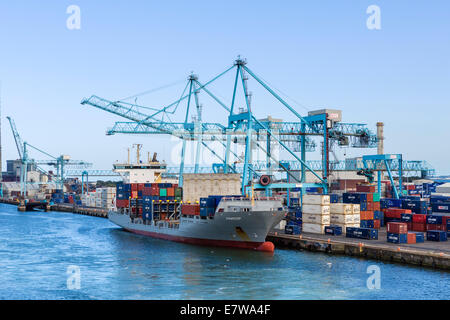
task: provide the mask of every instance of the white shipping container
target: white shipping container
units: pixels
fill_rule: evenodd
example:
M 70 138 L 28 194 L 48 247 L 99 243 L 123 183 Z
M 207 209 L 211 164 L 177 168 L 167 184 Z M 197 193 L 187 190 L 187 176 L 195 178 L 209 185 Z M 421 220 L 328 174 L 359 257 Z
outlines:
M 312 214 L 330 214 L 330 206 L 328 205 L 314 205 L 304 204 L 302 207 L 302 211 L 303 213 Z
M 345 224 L 354 223 L 354 220 L 353 215 L 334 214 L 331 214 L 331 218 L 330 216 L 331 222 L 333 224 Z
M 353 217 L 353 223 L 356 224 L 358 224 L 359 227 L 360 223 L 360 214 L 355 214 L 351 216 Z
M 450 193 L 450 183 L 444 183 L 444 184 L 437 186 L 436 187 L 436 193 Z
M 325 225 L 319 224 L 303 223 L 302 226 L 302 231 L 306 233 L 322 234 L 326 233 L 324 231 Z
M 313 194 L 305 194 L 304 196 L 303 194 L 302 204 L 317 205 L 329 205 L 330 203 L 330 197 L 329 195 Z
M 318 214 L 313 214 L 303 213 L 302 216 L 302 222 L 305 223 L 320 224 L 325 225 L 329 225 L 331 220 L 329 219 L 331 219 L 329 214 L 320 215 Z
M 353 214 L 360 214 L 360 204 L 352 204 L 353 212 Z
M 333 214 L 339 214 L 352 215 L 353 213 L 353 208 L 352 204 L 340 203 L 331 203 L 330 206 L 330 213 Z
M 284 230 L 286 225 L 286 221 L 284 220 L 282 220 L 273 228 L 276 229 Z

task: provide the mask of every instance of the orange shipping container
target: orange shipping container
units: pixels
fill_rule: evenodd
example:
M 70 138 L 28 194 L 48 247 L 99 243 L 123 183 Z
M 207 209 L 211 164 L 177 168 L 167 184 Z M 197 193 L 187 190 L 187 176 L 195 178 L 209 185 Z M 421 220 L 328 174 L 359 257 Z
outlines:
M 373 202 L 373 211 L 380 211 L 380 202 Z
M 372 220 L 374 219 L 374 215 L 373 211 L 360 211 L 360 220 Z
M 173 187 L 171 188 L 167 188 L 167 196 L 172 197 L 176 196 L 174 194 L 174 189 Z

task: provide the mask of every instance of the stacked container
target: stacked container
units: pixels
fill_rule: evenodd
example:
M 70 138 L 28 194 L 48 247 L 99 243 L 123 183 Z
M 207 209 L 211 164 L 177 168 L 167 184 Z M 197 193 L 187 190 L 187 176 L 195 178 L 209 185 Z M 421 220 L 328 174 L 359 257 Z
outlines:
M 345 233 L 347 227 L 358 227 L 360 223 L 360 213 L 358 204 L 336 203 L 330 203 L 330 219 L 331 225 L 334 225 L 340 227 L 342 233 Z
M 132 216 L 142 218 L 144 222 L 155 218 L 163 220 L 175 215 L 178 212 L 181 205 L 181 194 L 182 192 L 178 185 L 169 183 L 140 183 L 126 184 L 121 182 L 116 185 L 116 207 L 120 210 L 128 208 Z
M 302 205 L 302 228 L 303 232 L 319 234 L 325 234 L 325 226 L 330 225 L 331 220 L 330 211 L 330 199 L 329 195 L 313 194 L 307 194 L 303 196 Z

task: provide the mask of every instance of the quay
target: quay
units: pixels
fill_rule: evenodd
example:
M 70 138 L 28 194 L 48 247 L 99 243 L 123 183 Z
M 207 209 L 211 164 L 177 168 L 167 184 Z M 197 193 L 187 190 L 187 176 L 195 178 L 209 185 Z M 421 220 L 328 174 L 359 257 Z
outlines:
M 3 199 L 0 198 L 0 203 L 10 204 L 17 206 L 19 211 L 32 211 L 35 209 L 40 209 L 43 211 L 54 211 L 67 212 L 104 218 L 107 218 L 108 211 L 106 209 L 90 207 L 79 206 L 72 204 L 56 204 L 50 205 L 45 203 L 35 202 L 29 202 L 26 206 L 21 202 L 13 200 Z
M 378 240 L 366 240 L 362 239 L 346 238 L 345 235 L 338 236 L 304 233 L 300 235 L 292 235 L 284 234 L 284 230 L 274 231 L 268 234 L 266 240 L 273 242 L 276 248 L 286 248 L 338 255 L 345 255 L 360 258 L 371 259 L 395 263 L 406 264 L 450 271 L 450 246 L 448 242 L 437 242 L 425 241 L 424 243 L 408 244 L 395 244 L 386 242 L 386 228 L 379 230 L 379 236 Z

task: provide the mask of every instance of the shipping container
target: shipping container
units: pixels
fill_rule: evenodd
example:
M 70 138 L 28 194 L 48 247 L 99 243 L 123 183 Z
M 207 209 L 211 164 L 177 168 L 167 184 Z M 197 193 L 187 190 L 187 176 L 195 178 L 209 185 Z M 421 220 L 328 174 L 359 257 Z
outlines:
M 424 223 L 414 223 L 413 221 L 412 226 L 412 230 L 415 231 L 419 232 L 423 232 L 427 231 L 427 225 Z
M 302 205 L 325 205 L 329 206 L 330 202 L 330 197 L 329 195 L 311 194 L 304 194 L 302 200 Z
M 402 234 L 406 234 L 408 230 L 407 225 L 406 223 L 402 223 L 391 222 L 387 223 L 387 232 L 391 233 Z
M 325 226 L 324 230 L 325 234 L 336 235 L 341 235 L 342 233 L 342 227 L 340 226 L 335 225 L 331 225 L 329 226 Z
M 402 243 L 407 243 L 408 238 L 408 234 L 406 233 L 394 233 L 388 232 L 387 235 L 387 242 L 391 243 L 395 243 L 399 244 Z
M 427 231 L 426 235 L 427 241 L 447 241 L 447 233 L 444 231 Z
M 363 228 L 374 228 L 374 220 L 360 220 L 360 227 Z
M 317 214 L 302 213 L 302 219 L 303 223 L 312 223 L 317 224 L 326 225 L 330 224 L 330 215 L 328 214 L 323 215 Z
M 328 205 L 317 205 L 305 204 L 302 206 L 302 210 L 303 214 L 307 213 L 312 214 L 320 214 L 318 215 L 325 214 L 330 214 L 330 206 Z
M 349 203 L 360 204 L 368 201 L 368 194 L 366 193 L 344 193 L 343 196 L 343 203 Z
M 433 213 L 450 213 L 450 202 L 442 202 L 440 203 L 433 203 L 431 204 L 431 208 Z
M 346 237 L 351 238 L 358 238 L 370 240 L 372 239 L 377 240 L 378 238 L 378 230 L 374 229 L 366 228 L 350 227 L 346 227 Z
M 330 213 L 333 214 L 354 215 L 353 214 L 353 208 L 352 204 L 340 203 L 331 203 L 330 206 Z
M 302 227 L 302 231 L 306 233 L 323 234 L 324 234 L 324 231 L 325 225 L 318 224 L 314 224 L 308 223 L 303 222 Z
M 380 200 L 380 206 L 382 209 L 393 208 L 401 208 L 402 204 L 402 200 L 400 199 L 382 198 Z
M 428 215 L 427 218 L 426 223 L 429 224 L 439 224 L 439 225 L 443 224 L 443 216 L 435 215 Z
M 285 232 L 286 234 L 295 235 L 301 234 L 301 227 L 298 225 L 297 225 L 290 224 L 285 226 Z

